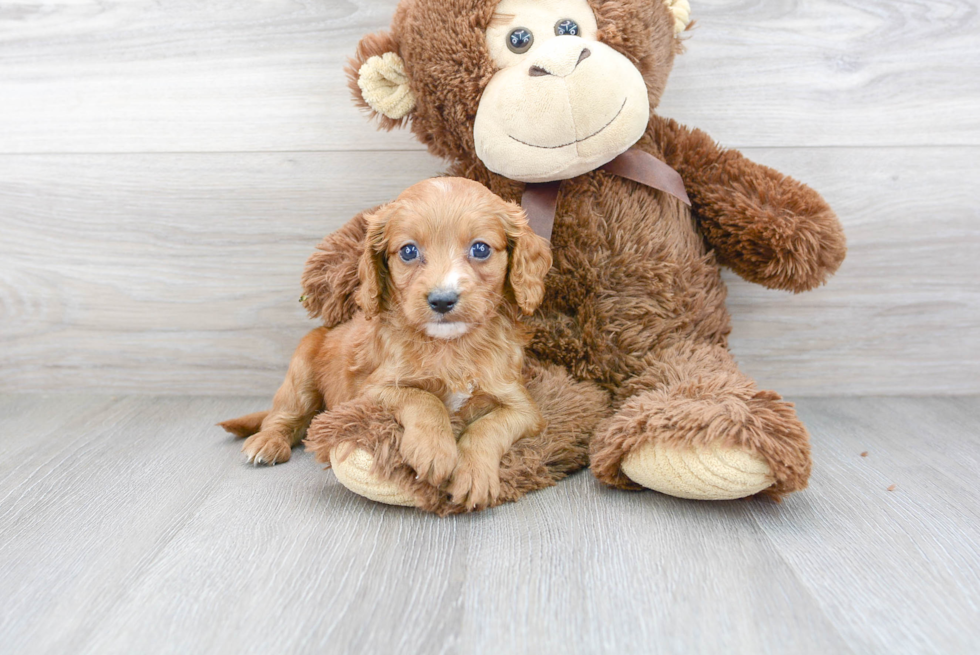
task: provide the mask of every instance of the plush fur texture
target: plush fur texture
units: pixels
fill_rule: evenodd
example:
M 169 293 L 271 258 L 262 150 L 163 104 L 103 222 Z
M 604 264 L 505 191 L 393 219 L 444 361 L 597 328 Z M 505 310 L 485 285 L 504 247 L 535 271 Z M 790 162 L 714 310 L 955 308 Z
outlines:
M 805 185 L 720 146 L 702 132 L 653 114 L 638 147 L 668 163 L 682 174 L 692 203 L 690 210 L 671 196 L 599 170 L 562 182 L 552 240 L 554 259 L 541 309 L 527 322 L 533 333 L 527 355 L 538 362 L 560 365 L 579 380 L 593 382 L 611 394 L 610 414 L 590 439 L 593 471 L 602 482 L 625 488 L 636 487 L 619 469 L 627 453 L 655 441 L 693 449 L 713 441 L 739 446 L 766 460 L 777 483 L 765 492 L 776 498 L 806 486 L 810 468 L 808 435 L 791 406 L 773 392 L 760 390 L 738 370 L 726 347 L 730 324 L 719 267 L 728 266 L 747 280 L 797 293 L 821 285 L 841 265 L 846 249 L 841 225 L 822 197 Z M 494 14 L 495 0 L 402 0 L 388 34 L 365 37 L 350 68 L 355 71 L 366 55 L 394 49 L 403 58 L 417 104 L 409 119 L 412 131 L 434 154 L 451 160 L 450 174 L 476 180 L 509 201 L 519 201 L 525 185 L 490 172 L 474 153 L 473 124 L 481 93 L 495 72 L 483 35 Z M 673 32 L 674 18 L 663 3 L 650 0 L 591 0 L 601 40 L 633 61 L 645 80 L 652 110 L 657 106 L 680 43 Z M 321 242 L 304 275 L 308 311 L 329 324 L 348 317 L 364 221 L 356 216 L 345 228 Z M 397 466 L 385 464 L 381 473 L 394 475 Z M 574 468 L 582 460 L 570 458 L 566 468 Z M 548 432 L 559 439 L 557 423 Z M 569 380 L 569 394 L 579 389 Z M 429 492 L 415 486 L 420 498 Z M 384 118 L 384 128 L 397 125 Z

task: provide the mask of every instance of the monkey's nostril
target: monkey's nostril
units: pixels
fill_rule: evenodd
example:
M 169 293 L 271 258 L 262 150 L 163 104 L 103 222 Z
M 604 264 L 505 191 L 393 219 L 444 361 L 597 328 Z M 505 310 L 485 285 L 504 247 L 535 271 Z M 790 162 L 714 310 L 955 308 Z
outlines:
M 540 76 L 546 76 L 556 74 L 540 66 L 536 65 L 532 65 L 528 71 L 529 76 L 535 77 Z M 587 48 L 583 48 L 579 55 L 574 67 L 573 70 L 585 59 L 591 56 L 591 51 Z M 563 77 L 566 73 L 558 73 L 558 75 Z

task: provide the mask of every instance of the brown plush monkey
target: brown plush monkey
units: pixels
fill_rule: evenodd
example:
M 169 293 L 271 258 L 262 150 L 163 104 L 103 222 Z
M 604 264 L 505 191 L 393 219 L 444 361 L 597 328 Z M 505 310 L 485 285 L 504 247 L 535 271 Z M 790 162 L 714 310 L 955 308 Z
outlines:
M 349 69 L 355 99 L 375 114 L 385 130 L 407 124 L 432 153 L 450 161 L 449 173 L 479 181 L 507 200 L 520 201 L 544 190 L 543 230 L 551 229 L 547 189 L 558 190 L 551 237 L 554 260 L 543 305 L 530 322 L 535 331 L 528 352 L 528 386 L 550 423 L 542 437 L 518 443 L 502 462 L 500 502 L 512 500 L 586 465 L 586 448 L 594 475 L 604 483 L 627 489 L 647 488 L 686 498 L 729 499 L 764 493 L 776 498 L 806 486 L 811 466 L 807 433 L 791 406 L 773 391 L 762 391 L 738 369 L 726 347 L 730 324 L 719 267 L 727 266 L 746 279 L 770 288 L 801 292 L 821 285 L 845 258 L 845 240 L 837 218 L 819 194 L 793 179 L 720 147 L 705 134 L 654 114 L 689 20 L 687 0 L 401 0 L 389 32 L 365 36 Z M 307 443 L 350 489 L 374 499 L 446 513 L 458 511 L 441 492 L 418 480 L 397 454 L 398 425 L 374 408 L 349 405 L 322 414 L 310 427 Z M 365 222 L 360 215 L 320 244 L 304 274 L 307 310 L 331 326 L 351 316 Z M 691 203 L 669 185 L 642 183 L 614 165 L 624 153 L 636 155 L 667 175 L 678 172 Z

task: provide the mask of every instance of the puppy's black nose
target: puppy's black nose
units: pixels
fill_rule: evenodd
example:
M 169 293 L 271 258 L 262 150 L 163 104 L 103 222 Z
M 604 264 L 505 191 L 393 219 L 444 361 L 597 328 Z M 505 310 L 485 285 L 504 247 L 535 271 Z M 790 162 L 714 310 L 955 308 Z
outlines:
M 429 293 L 427 298 L 429 306 L 432 310 L 441 314 L 445 314 L 453 310 L 459 298 L 459 294 L 452 291 L 441 291 L 437 290 Z

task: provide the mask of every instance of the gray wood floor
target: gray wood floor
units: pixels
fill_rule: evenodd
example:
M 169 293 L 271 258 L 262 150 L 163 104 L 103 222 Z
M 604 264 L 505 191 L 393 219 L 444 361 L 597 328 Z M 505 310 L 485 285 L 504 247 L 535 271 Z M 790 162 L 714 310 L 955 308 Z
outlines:
M 810 489 L 779 505 L 762 500 L 710 504 L 604 489 L 586 472 L 514 504 L 476 515 L 444 519 L 371 503 L 349 493 L 301 451 L 286 465 L 257 470 L 241 463 L 237 444 L 211 426 L 216 420 L 259 408 L 264 399 L 2 395 L 0 407 L 0 653 L 271 653 L 275 652 L 462 653 L 730 652 L 735 653 L 963 653 L 980 651 L 980 493 L 975 482 L 980 461 L 980 400 L 971 397 L 804 399 L 797 404 L 814 437 L 815 470 Z

